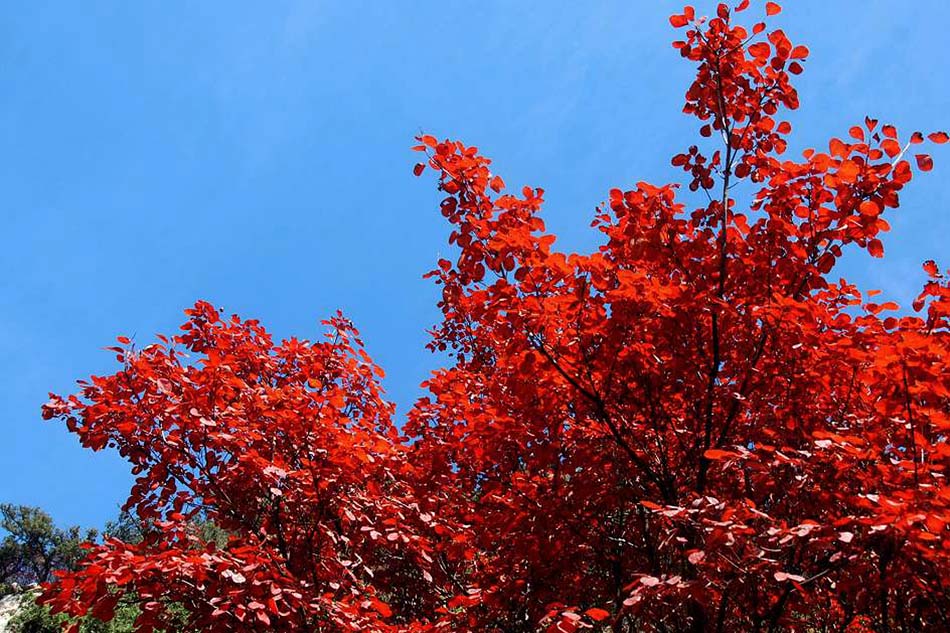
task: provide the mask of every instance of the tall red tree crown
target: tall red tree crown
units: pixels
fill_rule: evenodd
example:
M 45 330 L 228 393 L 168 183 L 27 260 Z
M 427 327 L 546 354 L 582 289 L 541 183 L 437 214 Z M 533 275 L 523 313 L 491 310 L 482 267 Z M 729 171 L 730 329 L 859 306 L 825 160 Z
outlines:
M 527 187 L 512 193 L 475 147 L 421 135 L 416 175 L 434 170 L 456 253 L 429 274 L 442 288 L 441 319 L 429 345 L 452 359 L 424 384 L 428 391 L 397 430 L 373 366 L 352 325 L 340 315 L 328 321 L 327 340 L 274 342 L 257 322 L 226 319 L 209 304 L 197 303 L 179 335 L 139 350 L 120 337 L 119 372 L 84 383 L 75 397 L 52 396 L 43 415 L 63 419 L 88 448 L 116 447 L 138 475 L 126 506 L 150 526 L 143 543 L 106 542 L 91 548 L 86 566 L 46 588 L 42 600 L 67 613 L 107 618 L 120 598 L 140 601 L 142 631 L 160 628 L 185 611 L 191 627 L 209 631 L 612 631 L 839 631 L 950 630 L 950 485 L 945 481 L 950 463 L 950 281 L 933 260 L 924 263 L 927 280 L 910 313 L 837 277 L 834 267 L 848 249 L 883 256 L 882 234 L 912 174 L 933 168 L 918 144 L 948 142 L 947 132 L 901 134 L 869 117 L 823 148 L 786 155 L 791 126 L 783 117 L 800 104 L 792 79 L 803 71 L 809 50 L 764 22 L 741 26 L 749 0 L 702 18 L 689 6 L 669 20 L 682 35 L 673 47 L 697 69 L 682 110 L 698 120 L 698 138 L 671 158 L 686 175 L 685 183 L 613 189 L 593 220 L 602 245 L 589 254 L 560 252 L 540 216 L 544 190 Z M 211 521 L 229 535 L 224 544 L 203 540 L 195 522 Z M 758 9 L 770 17 L 782 9 L 769 1 Z

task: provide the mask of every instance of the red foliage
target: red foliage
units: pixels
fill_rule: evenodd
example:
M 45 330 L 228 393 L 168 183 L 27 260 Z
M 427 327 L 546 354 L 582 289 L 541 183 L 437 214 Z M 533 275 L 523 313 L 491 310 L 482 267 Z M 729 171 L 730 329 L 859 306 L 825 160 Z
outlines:
M 370 362 L 352 325 L 340 315 L 328 321 L 328 339 L 314 343 L 292 339 L 275 346 L 256 321 L 225 320 L 208 303 L 197 303 L 178 337 L 142 349 L 116 348 L 123 370 L 83 384 L 81 396 L 53 397 L 43 410 L 46 417 L 63 417 L 85 446 L 96 450 L 111 444 L 132 463 L 137 479 L 125 507 L 155 526 L 140 545 L 109 541 L 91 551 L 85 569 L 63 577 L 44 597 L 56 608 L 77 615 L 109 616 L 119 594 L 133 589 L 143 605 L 142 628 L 161 627 L 169 602 L 188 608 L 195 630 L 396 630 L 385 623 L 397 607 L 403 617 L 435 610 L 437 593 L 419 581 L 434 574 L 430 537 L 440 533 L 439 522 L 420 509 L 406 481 L 412 480 L 404 447 L 391 421 L 392 405 L 382 400 L 377 378 L 382 372 Z M 232 535 L 224 548 L 200 540 L 195 521 L 208 519 Z M 401 598 L 403 585 L 414 590 Z
M 394 428 L 373 367 L 348 321 L 336 316 L 327 342 L 286 341 L 276 346 L 255 321 L 223 320 L 209 304 L 195 305 L 181 335 L 137 351 L 121 338 L 119 373 L 85 382 L 80 396 L 52 397 L 43 414 L 63 419 L 88 448 L 116 446 L 139 476 L 126 506 L 156 527 L 141 545 L 110 541 L 91 550 L 86 566 L 46 589 L 43 599 L 63 611 L 108 617 L 118 596 L 132 591 L 143 606 L 142 629 L 160 626 L 170 602 L 184 606 L 199 631 L 357 631 L 834 631 L 950 629 L 950 487 L 945 480 L 950 462 L 950 283 L 932 260 L 924 264 L 928 279 L 911 316 L 830 274 L 846 248 L 882 256 L 887 213 L 914 172 L 904 153 L 924 135 L 901 142 L 896 129 L 869 118 L 821 151 L 807 150 L 800 161 L 783 157 L 791 125 L 777 117 L 799 105 L 790 77 L 801 72 L 809 50 L 760 22 L 749 30 L 730 21 L 746 2 L 701 19 L 690 6 L 669 20 L 686 34 L 673 46 L 698 68 L 683 111 L 699 119 L 701 141 L 671 159 L 688 174 L 689 202 L 671 185 L 614 189 L 594 220 L 604 244 L 591 254 L 560 253 L 539 216 L 544 191 L 527 187 L 513 195 L 475 148 L 423 135 L 416 149 L 427 156 L 413 171 L 436 170 L 457 256 L 430 273 L 443 289 L 442 319 L 429 346 L 450 353 L 453 363 L 433 374 L 401 433 Z M 192 527 L 198 518 L 211 520 L 232 535 L 223 548 L 200 541 Z M 917 155 L 918 169 L 930 170 L 931 158 Z M 928 140 L 944 144 L 948 134 L 935 131 Z

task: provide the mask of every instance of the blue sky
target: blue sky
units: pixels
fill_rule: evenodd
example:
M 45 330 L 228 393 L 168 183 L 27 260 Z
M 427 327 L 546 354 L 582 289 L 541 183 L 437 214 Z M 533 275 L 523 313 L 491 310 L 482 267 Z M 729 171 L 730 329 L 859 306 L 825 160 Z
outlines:
M 48 391 L 71 392 L 76 379 L 113 369 L 113 355 L 100 349 L 122 333 L 148 342 L 156 332 L 173 332 L 183 319 L 181 311 L 199 297 L 264 323 L 278 336 L 315 337 L 320 319 L 341 307 L 361 328 L 370 351 L 388 373 L 385 387 L 403 415 L 437 360 L 424 350 L 425 329 L 437 320 L 437 288 L 420 278 L 447 249 L 433 182 L 412 177 L 412 137 L 421 131 L 459 138 L 487 152 L 509 185 L 532 184 L 547 189 L 546 220 L 565 248 L 587 249 L 596 243 L 588 226 L 593 208 L 611 187 L 679 179 L 668 159 L 691 143 L 696 124 L 679 112 L 692 69 L 668 44 L 675 35 L 665 18 L 681 4 L 628 0 L 591 3 L 280 1 L 261 3 L 117 1 L 6 3 L 0 9 L 0 198 L 2 205 L 0 316 L 0 501 L 41 505 L 60 522 L 99 525 L 115 515 L 131 480 L 117 455 L 85 452 L 59 424 L 41 421 L 39 411 Z M 791 1 L 775 22 L 812 51 L 807 72 L 798 81 L 803 107 L 793 115 L 795 147 L 821 146 L 869 113 L 906 131 L 950 128 L 949 48 L 944 42 L 950 7 L 944 0 L 807 2 Z M 950 150 L 935 149 L 936 169 L 913 182 L 885 240 L 886 260 L 850 257 L 841 273 L 906 303 L 923 280 L 921 261 L 945 256 L 950 237 Z

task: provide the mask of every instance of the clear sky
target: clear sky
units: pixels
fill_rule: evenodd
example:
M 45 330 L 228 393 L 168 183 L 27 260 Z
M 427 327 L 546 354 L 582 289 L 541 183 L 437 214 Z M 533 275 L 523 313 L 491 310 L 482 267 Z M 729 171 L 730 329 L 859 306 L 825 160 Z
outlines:
M 372 355 L 389 372 L 385 387 L 403 415 L 437 360 L 424 350 L 425 329 L 436 321 L 437 288 L 420 278 L 447 249 L 432 180 L 411 177 L 413 136 L 421 131 L 461 139 L 487 152 L 509 185 L 535 184 L 548 190 L 545 217 L 565 248 L 589 248 L 596 243 L 588 226 L 593 208 L 611 187 L 679 179 L 668 159 L 691 143 L 696 124 L 679 112 L 692 69 L 668 44 L 675 36 L 666 18 L 681 4 L 635 0 L 592 2 L 428 1 L 90 2 L 5 2 L 0 10 L 0 195 L 3 223 L 0 253 L 0 501 L 41 505 L 60 522 L 97 526 L 115 515 L 131 480 L 117 455 L 87 452 L 57 423 L 42 422 L 39 413 L 48 391 L 71 392 L 76 379 L 113 370 L 113 355 L 100 349 L 124 333 L 143 343 L 183 322 L 182 310 L 199 297 L 267 325 L 277 336 L 317 337 L 319 320 L 340 306 L 359 325 Z M 798 85 L 803 106 L 793 117 L 796 148 L 824 144 L 870 114 L 907 131 L 950 128 L 950 49 L 945 42 L 950 6 L 946 1 L 789 0 L 775 23 L 813 52 Z M 936 169 L 913 182 L 885 240 L 886 260 L 850 257 L 841 272 L 906 304 L 924 279 L 919 264 L 930 257 L 950 266 L 950 149 L 934 148 Z M 715 10 L 711 3 L 697 3 L 701 14 Z

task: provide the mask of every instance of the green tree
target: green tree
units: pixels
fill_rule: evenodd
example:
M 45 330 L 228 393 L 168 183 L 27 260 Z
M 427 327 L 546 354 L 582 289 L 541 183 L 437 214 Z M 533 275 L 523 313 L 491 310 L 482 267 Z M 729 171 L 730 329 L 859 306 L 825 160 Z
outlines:
M 82 543 L 99 541 L 100 533 L 93 529 L 84 530 L 75 526 L 64 529 L 58 528 L 49 514 L 39 508 L 0 503 L 0 528 L 7 533 L 0 545 L 0 588 L 7 594 L 44 582 L 52 580 L 57 570 L 75 570 L 84 556 Z M 34 603 L 36 592 L 28 590 L 21 594 L 21 607 L 8 624 L 7 631 L 11 633 L 59 633 L 70 619 L 63 614 L 55 615 L 46 607 Z M 134 623 L 140 612 L 133 599 L 123 599 L 117 606 L 114 617 L 108 623 L 92 618 L 83 618 L 78 621 L 80 633 L 128 633 L 134 629 Z M 104 538 L 117 538 L 127 543 L 137 543 L 142 541 L 149 528 L 127 512 L 122 512 L 116 519 L 107 523 L 100 535 Z M 209 522 L 195 524 L 195 530 L 208 540 L 220 540 L 223 533 Z M 178 607 L 172 606 L 169 611 L 175 612 Z
M 84 555 L 81 543 L 96 539 L 96 530 L 83 530 L 76 526 L 63 529 L 57 528 L 49 514 L 36 507 L 0 503 L 0 531 L 7 533 L 0 543 L 0 594 L 10 592 L 16 584 L 23 587 L 52 580 L 56 570 L 73 570 Z
M 9 633 L 61 633 L 63 629 L 63 624 L 70 620 L 64 615 L 51 615 L 49 607 L 38 605 L 32 600 L 24 599 L 22 607 L 10 622 L 8 626 Z M 93 618 L 84 618 L 80 623 L 80 633 L 130 633 L 133 629 L 133 624 L 139 612 L 138 608 L 132 604 L 122 604 L 117 607 L 115 617 L 108 622 L 103 622 Z

